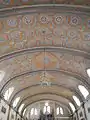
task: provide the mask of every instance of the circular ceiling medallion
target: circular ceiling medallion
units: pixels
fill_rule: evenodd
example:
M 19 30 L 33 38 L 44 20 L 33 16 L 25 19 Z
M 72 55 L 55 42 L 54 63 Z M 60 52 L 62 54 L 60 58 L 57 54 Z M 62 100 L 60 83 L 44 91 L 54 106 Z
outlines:
M 40 18 L 40 22 L 44 24 L 48 23 L 49 22 L 48 17 L 45 16 L 41 16 Z
M 17 20 L 15 19 L 8 19 L 7 22 L 8 26 L 12 27 L 16 27 L 17 25 Z
M 80 22 L 80 18 L 77 16 L 71 16 L 70 24 L 73 25 L 78 25 Z
M 62 24 L 63 22 L 64 21 L 62 16 L 56 16 L 55 19 L 55 23 L 58 24 Z
M 34 21 L 34 17 L 29 15 L 27 15 L 23 17 L 23 22 L 27 25 L 32 25 Z

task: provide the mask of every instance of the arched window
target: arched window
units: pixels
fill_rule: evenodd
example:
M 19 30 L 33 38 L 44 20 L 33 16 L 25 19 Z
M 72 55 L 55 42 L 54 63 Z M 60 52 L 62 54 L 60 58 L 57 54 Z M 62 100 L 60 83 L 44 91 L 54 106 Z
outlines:
M 87 68 L 87 73 L 90 78 L 90 67 L 88 70 Z
M 71 103 L 69 103 L 70 106 L 73 112 L 75 112 L 75 108 L 73 104 Z
M 50 105 L 49 107 L 48 102 L 46 102 L 43 110 L 44 115 L 45 113 L 47 113 L 45 114 L 50 113 Z
M 80 91 L 84 97 L 86 99 L 89 94 L 88 90 L 84 87 L 84 86 L 80 85 L 78 87 Z
M 19 112 L 20 114 L 24 106 L 24 104 L 22 104 L 19 109 Z
M 45 106 L 48 106 L 48 102 L 47 103 L 46 101 Z
M 56 114 L 59 115 L 60 111 L 59 113 L 59 106 L 56 110 Z
M 37 109 L 35 107 L 35 115 L 39 114 L 37 113 Z
M 10 97 L 14 90 L 14 87 L 9 88 L 6 92 L 5 91 L 4 98 L 5 100 L 9 100 Z
M 73 98 L 77 105 L 80 106 L 81 104 L 79 99 L 75 96 L 73 96 Z
M 36 108 L 32 108 L 31 110 L 31 114 L 30 112 L 31 116 L 34 115 L 38 115 L 38 112 Z
M 60 112 L 63 116 L 64 113 L 62 108 L 60 106 Z
M 26 109 L 24 109 L 23 116 L 25 115 Z
M 47 106 L 47 112 L 50 113 L 50 106 Z
M 59 107 L 55 110 L 57 110 L 57 115 L 61 114 L 62 116 L 64 114 L 63 110 L 60 106 L 60 109 Z
M 46 111 L 46 106 L 44 106 L 43 111 L 44 115 L 45 114 L 47 110 Z
M 0 83 L 2 81 L 5 75 L 5 72 L 4 71 L 0 71 Z
M 34 113 L 34 107 L 33 109 L 32 107 L 31 112 L 30 114 L 33 115 Z
M 20 99 L 20 97 L 19 97 L 15 99 L 13 103 L 13 104 L 14 109 L 17 105 Z

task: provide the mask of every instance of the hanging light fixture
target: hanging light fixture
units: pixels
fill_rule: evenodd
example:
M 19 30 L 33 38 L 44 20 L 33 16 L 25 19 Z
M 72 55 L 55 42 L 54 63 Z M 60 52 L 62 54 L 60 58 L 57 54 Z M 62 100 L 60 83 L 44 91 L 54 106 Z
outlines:
M 40 82 L 41 86 L 46 87 L 47 86 L 51 86 L 51 84 L 50 80 L 47 76 L 46 73 L 47 75 L 46 71 L 44 71 L 41 76 L 41 81 Z

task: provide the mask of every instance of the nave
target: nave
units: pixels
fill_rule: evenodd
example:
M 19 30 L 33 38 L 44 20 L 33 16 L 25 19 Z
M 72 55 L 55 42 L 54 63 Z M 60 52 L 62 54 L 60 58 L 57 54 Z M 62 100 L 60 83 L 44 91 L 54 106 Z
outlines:
M 1 0 L 0 3 L 0 120 L 90 120 L 90 0 Z

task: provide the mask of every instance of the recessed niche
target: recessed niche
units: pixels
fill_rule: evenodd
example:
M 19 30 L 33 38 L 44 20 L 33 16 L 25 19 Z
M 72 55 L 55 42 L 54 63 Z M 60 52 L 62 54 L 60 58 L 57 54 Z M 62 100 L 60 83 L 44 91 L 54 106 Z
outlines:
M 12 113 L 11 118 L 14 119 L 14 115 Z
M 1 111 L 2 112 L 5 114 L 6 113 L 6 109 L 3 105 Z
M 83 116 L 82 112 L 80 112 L 79 115 L 81 118 Z
M 90 113 L 90 106 L 88 109 L 88 113 Z

